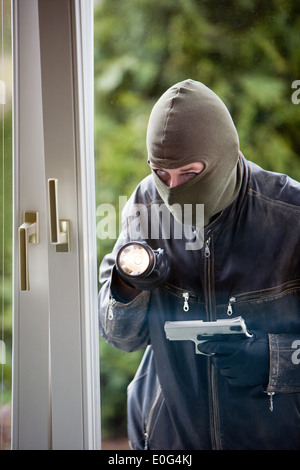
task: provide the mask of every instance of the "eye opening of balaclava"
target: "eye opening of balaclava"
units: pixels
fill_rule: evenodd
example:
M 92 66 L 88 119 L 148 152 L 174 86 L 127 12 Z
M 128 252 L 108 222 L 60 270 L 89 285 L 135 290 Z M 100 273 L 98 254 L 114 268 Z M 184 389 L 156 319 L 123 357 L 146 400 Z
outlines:
M 237 196 L 241 183 L 241 174 L 239 162 L 239 141 L 237 132 L 229 112 L 225 105 L 217 95 L 200 82 L 189 79 L 172 86 L 164 93 L 154 106 L 150 115 L 147 131 L 147 140 L 148 162 L 160 169 L 171 169 L 178 168 L 194 162 L 203 162 L 205 167 L 201 173 L 185 183 L 170 189 L 153 171 L 153 175 L 156 187 L 165 204 L 173 214 L 175 218 L 181 222 L 181 210 L 177 217 L 176 210 L 171 206 L 177 205 L 183 208 L 184 204 L 193 204 L 193 225 L 196 224 L 195 204 L 204 204 L 204 225 L 207 225 L 212 218 L 231 204 Z

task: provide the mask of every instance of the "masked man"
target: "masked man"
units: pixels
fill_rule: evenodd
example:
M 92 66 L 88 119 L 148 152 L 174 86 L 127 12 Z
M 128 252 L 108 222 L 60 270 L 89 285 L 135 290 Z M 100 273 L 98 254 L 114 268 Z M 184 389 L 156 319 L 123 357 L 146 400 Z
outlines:
M 100 270 L 99 310 L 101 333 L 107 341 L 115 347 L 128 352 L 146 347 L 145 354 L 134 379 L 128 387 L 128 433 L 132 449 L 300 449 L 300 266 L 299 262 L 300 236 L 300 184 L 284 175 L 268 172 L 246 160 L 240 151 L 238 135 L 229 112 L 222 101 L 207 86 L 192 80 L 186 80 L 173 86 L 163 94 L 151 112 L 147 132 L 148 160 L 152 173 L 139 184 L 123 211 L 123 229 L 112 253 L 104 258 Z M 242 316 L 252 337 L 239 339 L 236 334 L 199 343 L 196 355 L 194 341 L 169 341 L 163 329 L 166 321 L 198 320 L 209 321 L 233 318 Z M 116 257 L 125 243 L 139 239 L 155 251 L 158 261 L 155 268 L 144 276 L 125 276 L 116 263 Z M 178 226 L 192 228 L 178 237 Z M 190 208 L 188 223 L 183 217 L 185 207 Z M 129 222 L 139 219 L 140 232 Z M 204 220 L 199 208 L 204 206 Z

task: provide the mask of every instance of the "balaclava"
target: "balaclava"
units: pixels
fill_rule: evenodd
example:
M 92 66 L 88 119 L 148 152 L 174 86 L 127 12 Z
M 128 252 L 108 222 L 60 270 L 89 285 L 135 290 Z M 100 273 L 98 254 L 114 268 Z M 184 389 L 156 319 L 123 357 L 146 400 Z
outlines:
M 192 204 L 193 224 L 196 225 L 196 204 L 204 204 L 204 225 L 207 225 L 212 218 L 231 204 L 237 195 L 241 184 L 241 170 L 239 162 L 239 141 L 237 132 L 229 112 L 225 105 L 217 95 L 200 82 L 189 79 L 174 85 L 164 93 L 154 106 L 150 116 L 147 131 L 147 139 L 148 161 L 160 169 L 171 169 L 178 168 L 194 162 L 203 162 L 205 166 L 204 170 L 192 179 L 174 188 L 170 188 L 153 172 L 154 181 L 158 191 L 164 202 L 177 220 L 182 223 L 181 215 L 184 209 L 184 204 Z M 175 206 L 180 207 L 180 211 L 177 213 Z

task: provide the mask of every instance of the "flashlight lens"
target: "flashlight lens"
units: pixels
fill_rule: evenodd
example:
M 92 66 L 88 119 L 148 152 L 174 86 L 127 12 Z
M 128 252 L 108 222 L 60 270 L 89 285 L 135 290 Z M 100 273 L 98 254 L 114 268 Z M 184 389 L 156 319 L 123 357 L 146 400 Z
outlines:
M 121 252 L 119 256 L 119 267 L 125 274 L 133 276 L 137 276 L 142 274 L 146 271 L 148 267 L 150 262 L 150 258 L 147 250 L 143 246 L 136 244 L 132 244 L 125 247 Z

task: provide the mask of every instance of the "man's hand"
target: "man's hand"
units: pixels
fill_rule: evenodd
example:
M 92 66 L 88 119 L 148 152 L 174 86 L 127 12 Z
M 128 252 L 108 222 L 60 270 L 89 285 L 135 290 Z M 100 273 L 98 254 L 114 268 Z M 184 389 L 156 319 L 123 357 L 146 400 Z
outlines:
M 210 340 L 199 344 L 198 348 L 200 352 L 212 354 L 211 358 L 213 363 L 228 380 L 231 385 L 240 386 L 267 385 L 269 374 L 269 343 L 267 334 L 260 331 L 254 331 L 252 338 L 241 338 L 236 335 L 229 335 L 225 340 L 217 341 Z

